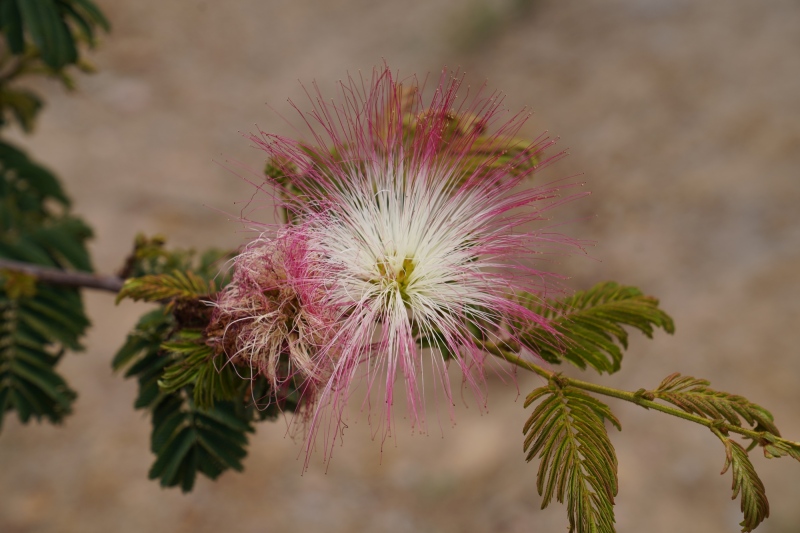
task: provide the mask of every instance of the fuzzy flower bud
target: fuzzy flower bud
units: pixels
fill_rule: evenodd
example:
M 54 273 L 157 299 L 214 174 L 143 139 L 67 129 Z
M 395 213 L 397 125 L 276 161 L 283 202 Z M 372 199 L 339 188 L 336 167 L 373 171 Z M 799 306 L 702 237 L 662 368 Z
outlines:
M 268 379 L 273 397 L 288 386 L 299 386 L 308 400 L 330 375 L 331 365 L 325 363 L 326 359 L 316 356 L 324 348 L 327 357 L 334 353 L 327 345 L 336 317 L 332 310 L 321 304 L 322 293 L 316 278 L 310 273 L 313 263 L 310 259 L 307 239 L 299 228 L 284 233 L 273 239 L 262 236 L 252 242 L 235 258 L 232 280 L 218 296 L 210 325 L 207 330 L 207 342 L 219 352 L 224 352 L 232 364 L 250 369 Z

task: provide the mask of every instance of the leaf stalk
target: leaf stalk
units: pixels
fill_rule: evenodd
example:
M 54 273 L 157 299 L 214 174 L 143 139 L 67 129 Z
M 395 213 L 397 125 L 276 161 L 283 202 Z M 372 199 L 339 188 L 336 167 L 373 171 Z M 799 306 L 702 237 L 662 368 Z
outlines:
M 568 378 L 558 373 L 546 369 L 494 344 L 484 343 L 482 347 L 489 353 L 517 366 L 535 373 L 540 376 L 549 380 L 556 377 L 565 385 L 602 395 L 619 399 L 650 409 L 658 411 L 705 426 L 716 434 L 721 431 L 736 433 L 759 442 L 766 442 L 765 436 L 766 432 L 752 430 L 735 425 L 721 419 L 710 419 L 688 413 L 680 409 L 661 404 L 647 398 L 644 390 L 631 392 L 588 382 L 573 378 Z

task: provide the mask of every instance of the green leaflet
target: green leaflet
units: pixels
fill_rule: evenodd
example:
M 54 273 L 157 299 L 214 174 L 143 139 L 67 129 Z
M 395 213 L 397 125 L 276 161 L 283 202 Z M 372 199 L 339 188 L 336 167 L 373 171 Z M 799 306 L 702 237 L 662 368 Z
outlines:
M 527 396 L 525 407 L 539 401 L 522 430 L 526 435 L 524 446 L 529 462 L 538 455 L 540 462 L 537 478 L 537 490 L 543 498 L 542 508 L 547 507 L 554 496 L 562 504 L 566 498 L 571 533 L 614 533 L 614 497 L 617 492 L 617 459 L 604 424 L 606 419 L 620 430 L 619 422 L 606 405 L 589 395 L 575 388 L 562 386 L 557 377 L 547 385 L 536 389 Z
M 621 286 L 613 282 L 605 282 L 561 300 L 543 302 L 534 295 L 523 295 L 521 302 L 527 307 L 549 320 L 549 329 L 539 325 L 513 324 L 522 331 L 521 340 L 538 355 L 551 364 L 559 364 L 565 360 L 584 370 L 588 366 L 600 372 L 612 373 L 619 370 L 624 348 L 628 347 L 628 334 L 622 326 L 629 326 L 637 329 L 651 339 L 655 328 L 661 328 L 668 333 L 674 333 L 674 325 L 672 319 L 658 307 L 658 299 L 644 295 L 634 287 Z
M 720 474 L 725 474 L 731 467 L 733 480 L 732 485 L 733 494 L 732 499 L 741 496 L 741 510 L 745 519 L 740 523 L 743 533 L 748 533 L 752 531 L 765 519 L 769 516 L 769 504 L 766 497 L 765 488 L 748 457 L 746 450 L 739 444 L 724 436 L 718 434 L 726 448 L 726 462 Z
M 2 1 L 0 4 L 0 29 L 5 36 L 9 48 L 12 53 L 18 55 L 23 53 L 25 46 L 23 34 L 23 28 L 21 16 L 16 1 Z
M 106 32 L 110 31 L 110 23 L 96 5 L 89 0 L 57 0 L 57 4 L 61 13 L 65 20 L 70 21 L 74 24 L 83 39 L 91 46 L 95 46 L 95 36 L 94 29 L 95 25 L 100 27 Z
M 215 356 L 211 348 L 204 344 L 201 333 L 184 330 L 177 334 L 175 339 L 161 345 L 162 349 L 174 356 L 176 362 L 166 368 L 161 379 L 158 383 L 161 390 L 168 393 L 175 392 L 189 385 L 193 387 L 193 401 L 199 407 L 205 409 L 212 408 L 217 400 L 233 400 L 237 396 L 242 379 L 237 376 L 232 364 L 228 364 L 224 356 Z
M 650 391 L 648 395 L 670 403 L 687 412 L 711 419 L 723 419 L 736 426 L 742 426 L 742 419 L 759 431 L 766 431 L 780 437 L 780 433 L 774 422 L 773 417 L 769 411 L 741 396 L 713 390 L 708 387 L 708 381 L 674 373 L 664 379 L 655 391 Z

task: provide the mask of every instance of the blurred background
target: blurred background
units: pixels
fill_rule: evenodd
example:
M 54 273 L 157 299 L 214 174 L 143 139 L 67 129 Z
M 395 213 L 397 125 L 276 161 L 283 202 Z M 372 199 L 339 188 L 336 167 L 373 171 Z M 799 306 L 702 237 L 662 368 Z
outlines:
M 535 112 L 522 133 L 532 138 L 548 129 L 572 155 L 549 169 L 543 179 L 579 174 L 594 194 L 561 210 L 567 233 L 597 241 L 589 256 L 566 257 L 553 267 L 572 276 L 569 285 L 576 290 L 610 278 L 657 295 L 677 323 L 674 337 L 659 332 L 653 342 L 635 335 L 619 375 L 591 379 L 626 389 L 653 388 L 671 371 L 712 379 L 714 388 L 738 393 L 771 409 L 785 437 L 800 439 L 800 8 L 795 0 L 590 0 L 578 3 L 549 0 L 410 0 L 405 2 L 276 0 L 98 1 L 114 28 L 91 58 L 100 72 L 79 78 L 79 91 L 69 95 L 53 82 L 36 85 L 48 103 L 33 137 L 11 136 L 63 179 L 79 213 L 97 230 L 92 249 L 99 272 L 118 270 L 137 232 L 162 233 L 176 246 L 236 248 L 246 236 L 224 213 L 237 214 L 254 190 L 219 164 L 234 159 L 260 169 L 264 157 L 239 134 L 256 130 L 291 132 L 270 107 L 293 119 L 287 96 L 303 106 L 305 95 L 297 80 L 332 90 L 335 80 L 386 62 L 402 74 L 437 75 L 444 65 L 466 70 L 468 83 L 503 90 L 512 111 L 528 104 Z M 302 476 L 301 444 L 286 435 L 286 422 L 259 425 L 243 473 L 228 472 L 216 483 L 202 478 L 189 496 L 145 479 L 151 461 L 148 418 L 132 409 L 136 385 L 111 373 L 110 359 L 145 306 L 127 302 L 115 308 L 111 294 L 89 293 L 86 300 L 93 323 L 86 353 L 67 356 L 59 367 L 80 395 L 73 414 L 61 428 L 45 424 L 23 427 L 10 417 L 0 437 L 0 530 L 4 532 L 263 532 L 282 531 L 481 532 L 566 531 L 566 509 L 555 503 L 542 512 L 535 486 L 536 464 L 526 464 L 522 450 L 523 398 L 540 380 L 521 375 L 517 385 L 490 378 L 488 413 L 480 414 L 471 400 L 457 406 L 457 425 L 431 411 L 431 435 L 413 435 L 399 419 L 397 438 L 380 447 L 355 403 L 344 440 L 328 470 L 318 461 Z M 730 474 L 719 476 L 725 458 L 722 446 L 706 429 L 612 401 L 625 431 L 611 435 L 618 452 L 620 485 L 616 508 L 618 532 L 732 532 L 741 520 L 738 501 L 730 501 Z M 794 533 L 800 530 L 800 464 L 754 457 L 771 502 L 771 517 L 757 530 L 762 533 Z

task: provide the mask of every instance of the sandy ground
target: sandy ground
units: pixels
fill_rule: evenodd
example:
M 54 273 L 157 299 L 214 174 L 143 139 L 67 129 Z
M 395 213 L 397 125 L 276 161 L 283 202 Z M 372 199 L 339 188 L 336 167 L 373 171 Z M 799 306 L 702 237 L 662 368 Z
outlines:
M 262 158 L 237 132 L 254 130 L 288 131 L 266 104 L 289 114 L 285 98 L 304 99 L 297 79 L 331 88 L 334 80 L 385 61 L 402 73 L 437 73 L 443 65 L 463 67 L 470 82 L 505 90 L 510 109 L 530 105 L 536 112 L 524 131 L 532 138 L 546 129 L 559 136 L 572 155 L 550 169 L 544 179 L 581 173 L 593 195 L 562 210 L 570 233 L 598 241 L 590 257 L 568 257 L 557 266 L 577 289 L 608 278 L 635 285 L 658 297 L 677 322 L 677 335 L 634 339 L 620 373 L 598 381 L 630 389 L 653 386 L 672 371 L 712 378 L 718 389 L 735 391 L 772 409 L 785 435 L 800 439 L 800 207 L 800 4 L 792 0 L 765 1 L 618 0 L 574 2 L 506 0 L 375 2 L 348 0 L 329 2 L 263 0 L 99 1 L 115 28 L 93 57 L 100 73 L 80 79 L 80 91 L 68 95 L 49 83 L 38 84 L 49 102 L 34 137 L 12 136 L 63 177 L 79 211 L 97 230 L 92 247 L 99 271 L 116 270 L 137 231 L 164 233 L 177 246 L 238 246 L 245 235 L 222 212 L 236 213 L 252 189 L 214 162 L 235 158 L 260 167 Z M 566 531 L 566 512 L 559 504 L 540 512 L 533 465 L 524 463 L 520 428 L 526 416 L 514 386 L 492 379 L 488 414 L 480 415 L 473 405 L 458 407 L 455 427 L 445 418 L 428 437 L 402 432 L 382 452 L 358 411 L 329 471 L 316 464 L 301 477 L 300 445 L 285 436 L 285 423 L 264 424 L 252 440 L 244 474 L 226 473 L 216 484 L 203 479 L 189 496 L 148 481 L 148 420 L 131 409 L 135 386 L 110 372 L 109 360 L 144 306 L 128 303 L 116 307 L 108 294 L 89 294 L 86 301 L 94 324 L 85 353 L 67 357 L 60 367 L 81 396 L 65 426 L 7 424 L 0 439 L 0 532 L 243 532 L 292 531 L 479 532 Z M 617 518 L 620 533 L 737 532 L 738 502 L 730 501 L 730 478 L 719 476 L 724 450 L 707 430 L 630 406 L 613 403 L 625 430 L 612 436 L 621 462 Z M 772 516 L 758 532 L 796 533 L 800 528 L 800 463 L 754 458 L 771 500 Z M 520 378 L 522 393 L 538 385 L 535 378 Z

